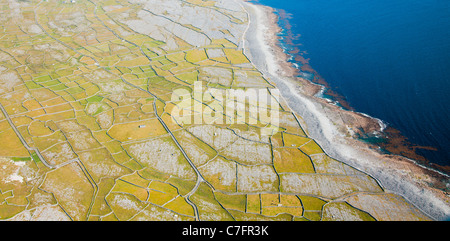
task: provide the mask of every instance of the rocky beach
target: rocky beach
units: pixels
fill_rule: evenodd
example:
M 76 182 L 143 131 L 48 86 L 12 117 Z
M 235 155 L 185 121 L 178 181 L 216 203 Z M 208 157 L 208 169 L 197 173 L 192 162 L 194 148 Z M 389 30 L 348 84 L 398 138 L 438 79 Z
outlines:
M 386 190 L 402 196 L 436 220 L 440 220 L 450 215 L 449 194 L 445 191 L 449 186 L 447 174 L 419 165 L 416 161 L 399 155 L 385 154 L 356 138 L 358 132 L 373 133 L 382 132 L 385 127 L 381 121 L 361 113 L 346 110 L 322 98 L 316 96 L 322 87 L 298 76 L 299 70 L 288 61 L 290 57 L 279 45 L 281 27 L 278 26 L 278 17 L 270 7 L 242 2 L 250 17 L 250 25 L 246 35 L 246 53 L 259 70 L 263 72 L 280 90 L 282 95 L 292 109 L 304 119 L 309 135 L 319 143 L 328 155 L 354 167 L 376 178 Z

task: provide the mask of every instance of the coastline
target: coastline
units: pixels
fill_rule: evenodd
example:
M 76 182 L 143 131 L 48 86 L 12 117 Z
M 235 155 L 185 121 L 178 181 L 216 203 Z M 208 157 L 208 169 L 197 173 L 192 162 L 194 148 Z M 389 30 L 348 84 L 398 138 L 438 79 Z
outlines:
M 413 160 L 402 156 L 382 153 L 355 137 L 361 131 L 365 133 L 381 133 L 386 127 L 382 121 L 363 114 L 343 109 L 326 99 L 316 96 L 324 87 L 298 76 L 298 70 L 288 61 L 290 57 L 282 48 L 279 43 L 281 29 L 278 25 L 278 17 L 272 8 L 241 1 L 243 6 L 247 10 L 250 20 L 250 25 L 245 37 L 247 44 L 246 54 L 257 67 L 264 74 L 277 86 L 285 100 L 292 110 L 303 118 L 308 130 L 308 135 L 315 139 L 323 148 L 328 155 L 354 167 L 374 177 L 383 187 L 388 192 L 392 192 L 400 195 L 437 221 L 443 219 L 450 215 L 450 201 L 449 194 L 441 190 L 448 186 L 448 175 L 419 164 Z

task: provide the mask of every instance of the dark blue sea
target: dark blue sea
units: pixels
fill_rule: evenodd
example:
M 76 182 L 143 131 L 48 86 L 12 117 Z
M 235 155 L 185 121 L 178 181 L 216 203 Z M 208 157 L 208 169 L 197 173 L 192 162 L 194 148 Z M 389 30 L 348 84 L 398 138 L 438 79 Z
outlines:
M 414 145 L 434 147 L 438 150 L 417 149 L 417 153 L 423 156 L 431 162 L 444 166 L 450 165 L 450 21 L 450 0 L 266 0 L 259 0 L 258 3 L 278 9 L 277 13 L 281 17 L 280 24 L 284 31 L 281 35 L 285 37 L 281 44 L 288 50 L 297 48 L 301 51 L 292 55 L 300 55 L 305 59 L 309 59 L 309 64 L 328 84 L 329 88 L 343 96 L 355 112 L 361 112 L 380 119 L 391 127 L 397 129 Z

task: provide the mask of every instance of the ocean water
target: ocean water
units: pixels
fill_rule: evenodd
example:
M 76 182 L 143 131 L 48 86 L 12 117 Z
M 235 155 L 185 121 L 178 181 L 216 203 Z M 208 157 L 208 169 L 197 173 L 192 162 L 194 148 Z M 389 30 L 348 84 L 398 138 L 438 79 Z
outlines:
M 285 38 L 283 45 L 288 51 L 298 47 L 303 58 L 309 60 L 309 65 L 328 83 L 329 88 L 343 96 L 354 110 L 380 119 L 388 125 L 398 130 L 412 143 L 416 145 L 434 147 L 436 151 L 418 149 L 418 153 L 434 163 L 444 166 L 450 165 L 450 83 L 450 0 L 270 0 L 258 0 L 259 3 L 278 9 L 278 13 L 282 18 L 280 22 Z

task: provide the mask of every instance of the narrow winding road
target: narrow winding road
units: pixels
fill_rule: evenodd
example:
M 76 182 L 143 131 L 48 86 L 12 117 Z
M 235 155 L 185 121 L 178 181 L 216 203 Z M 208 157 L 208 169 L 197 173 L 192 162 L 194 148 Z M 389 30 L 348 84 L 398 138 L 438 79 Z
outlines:
M 16 134 L 17 136 L 28 151 L 30 152 L 34 151 L 37 155 L 43 164 L 47 167 L 53 169 L 56 167 L 48 163 L 37 148 L 30 147 L 19 131 L 14 124 L 11 119 L 5 108 L 4 108 L 2 104 L 0 104 L 0 108 L 3 114 L 13 130 Z

